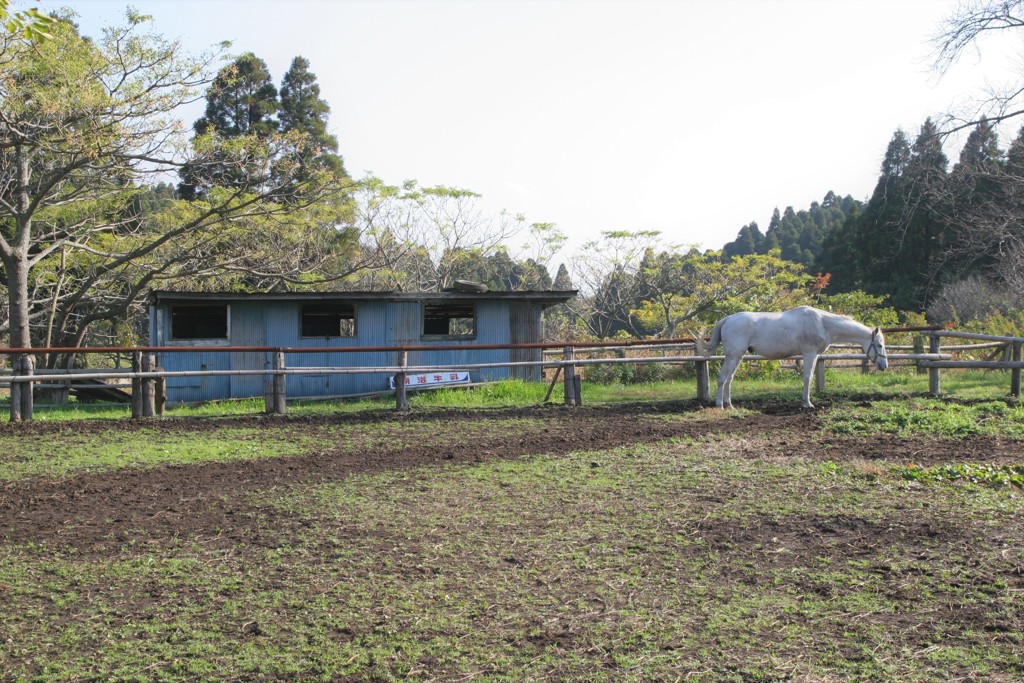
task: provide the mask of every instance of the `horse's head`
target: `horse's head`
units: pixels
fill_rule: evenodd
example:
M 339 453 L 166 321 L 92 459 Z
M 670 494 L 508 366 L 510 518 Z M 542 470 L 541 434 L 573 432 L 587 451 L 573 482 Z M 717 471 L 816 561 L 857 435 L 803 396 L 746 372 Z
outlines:
M 864 351 L 869 361 L 873 361 L 879 370 L 885 370 L 888 365 L 884 336 L 880 328 L 876 326 L 871 334 L 870 340 L 864 344 Z

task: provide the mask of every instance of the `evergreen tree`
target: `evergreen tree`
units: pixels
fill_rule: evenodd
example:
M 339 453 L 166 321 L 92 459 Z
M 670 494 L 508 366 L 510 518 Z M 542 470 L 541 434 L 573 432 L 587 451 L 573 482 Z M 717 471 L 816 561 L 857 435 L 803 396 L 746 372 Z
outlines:
M 912 146 L 904 132 L 898 129 L 891 139 L 881 166 L 879 179 L 871 198 L 860 214 L 846 223 L 842 230 L 829 239 L 817 263 L 818 271 L 831 273 L 833 288 L 840 291 L 861 289 L 875 296 L 886 296 L 896 308 L 921 310 L 935 289 L 931 285 L 943 279 L 937 256 L 942 252 L 948 231 L 939 200 L 942 196 L 948 161 L 945 156 L 934 123 L 927 119 Z
M 738 234 L 736 240 L 724 246 L 722 251 L 723 257 L 727 260 L 735 256 L 743 256 L 751 254 L 761 253 L 761 249 L 764 241 L 764 235 L 760 232 L 757 222 L 753 222 L 743 227 Z
M 298 155 L 303 168 L 299 174 L 300 178 L 320 170 L 345 174 L 342 158 L 338 154 L 338 142 L 336 137 L 328 132 L 327 120 L 330 113 L 330 105 L 320 97 L 320 89 L 315 76 L 309 69 L 309 61 L 298 55 L 293 60 L 289 69 L 283 77 L 280 92 L 280 105 L 278 117 L 281 133 L 299 132 L 305 137 L 301 144 L 303 148 Z
M 224 137 L 236 137 L 250 134 L 265 137 L 277 130 L 278 125 L 274 118 L 279 108 L 277 88 L 273 84 L 269 70 L 265 62 L 250 52 L 238 57 L 235 61 L 221 69 L 207 92 L 207 104 L 204 116 L 197 120 L 193 127 L 198 136 L 212 131 Z
M 784 212 L 774 209 L 767 233 L 762 234 L 755 222 L 743 227 L 738 234 L 736 239 L 723 247 L 722 254 L 725 260 L 740 256 L 755 254 L 766 255 L 775 249 L 779 249 L 783 258 L 810 267 L 821 254 L 825 238 L 831 233 L 839 229 L 854 206 L 860 204 L 850 196 L 841 201 L 833 191 L 828 192 L 823 203 L 811 202 L 809 209 L 796 211 L 790 205 Z
M 565 263 L 560 263 L 553 285 L 553 289 L 556 291 L 569 291 L 575 289 Z
M 911 156 L 906 169 L 907 185 L 905 189 L 907 206 L 905 238 L 902 251 L 903 279 L 899 286 L 909 291 L 917 288 L 913 304 L 923 309 L 937 291 L 937 286 L 948 278 L 940 258 L 949 243 L 949 225 L 944 215 L 948 159 L 943 150 L 937 128 L 930 118 L 925 121 L 912 147 Z
M 882 162 L 880 176 L 869 202 L 849 232 L 851 252 L 848 257 L 854 258 L 856 262 L 849 287 L 862 289 L 876 295 L 889 295 L 893 288 L 890 275 L 902 241 L 899 235 L 906 207 L 904 194 L 905 182 L 904 174 L 911 157 L 910 143 L 905 133 L 898 129 L 891 139 Z
M 1024 179 L 1024 126 L 1022 126 L 1006 153 L 1006 162 L 1005 167 L 1007 176 L 1019 179 Z
M 1020 198 L 1021 184 L 1011 169 L 1019 162 L 1020 149 L 1011 143 L 1011 153 L 1004 155 L 998 144 L 998 137 L 991 123 L 983 118 L 975 127 L 966 140 L 958 161 L 950 175 L 948 186 L 947 201 L 950 205 L 949 218 L 952 224 L 948 257 L 950 276 L 947 280 L 965 279 L 975 275 L 990 276 L 992 270 L 1011 251 L 1010 246 L 1018 242 L 1011 225 L 1020 223 Z
M 178 191 L 184 199 L 191 200 L 203 197 L 212 186 L 243 189 L 260 185 L 268 181 L 269 170 L 261 166 L 241 166 L 235 163 L 218 163 L 218 159 L 227 155 L 218 149 L 216 140 L 221 141 L 251 136 L 258 140 L 267 138 L 278 130 L 278 122 L 273 118 L 278 109 L 277 91 L 265 62 L 251 53 L 246 53 L 219 71 L 207 92 L 207 104 L 204 116 L 195 121 L 193 128 L 198 140 L 209 135 L 211 139 L 205 161 L 185 165 L 180 172 L 181 180 Z

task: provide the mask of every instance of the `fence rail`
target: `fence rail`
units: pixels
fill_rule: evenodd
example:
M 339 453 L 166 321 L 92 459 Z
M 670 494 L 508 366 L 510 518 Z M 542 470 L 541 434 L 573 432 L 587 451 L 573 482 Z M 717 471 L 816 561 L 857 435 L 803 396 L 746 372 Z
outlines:
M 407 390 L 406 377 L 419 374 L 471 371 L 492 368 L 537 367 L 556 370 L 547 396 L 563 374 L 565 404 L 580 405 L 582 400 L 580 369 L 604 364 L 695 363 L 698 400 L 710 401 L 709 363 L 723 360 L 725 356 L 685 354 L 626 357 L 626 352 L 644 349 L 662 351 L 696 350 L 693 339 L 600 342 L 468 345 L 454 346 L 415 346 L 308 348 L 205 346 L 0 349 L 0 354 L 12 356 L 12 373 L 0 375 L 0 385 L 11 389 L 11 421 L 31 420 L 33 411 L 33 384 L 69 387 L 87 380 L 130 380 L 133 419 L 163 415 L 168 377 L 264 376 L 264 394 L 267 413 L 285 414 L 288 375 L 379 374 L 394 376 L 396 405 L 400 411 L 408 408 Z M 890 348 L 911 349 L 915 352 L 890 353 L 890 362 L 913 364 L 929 375 L 929 393 L 940 394 L 940 369 L 965 368 L 1008 369 L 1011 373 L 1011 396 L 1020 397 L 1022 361 L 1021 350 L 1024 338 L 957 332 L 932 328 L 890 328 L 887 332 L 927 332 L 928 350 L 924 352 L 924 336 L 912 346 Z M 273 360 L 263 369 L 165 371 L 158 366 L 157 352 L 267 352 Z M 562 355 L 562 360 L 467 363 L 455 365 L 408 365 L 409 351 L 478 350 L 506 350 L 519 348 L 541 349 L 543 355 Z M 132 357 L 132 368 L 97 371 L 86 369 L 34 369 L 34 355 L 44 353 L 121 353 Z M 336 352 L 395 353 L 395 363 L 367 366 L 287 367 L 285 354 Z M 867 367 L 865 354 L 856 352 L 822 354 L 815 370 L 817 390 L 824 389 L 826 364 L 855 362 Z M 1005 348 L 1009 357 L 998 360 L 957 360 L 954 354 L 991 348 Z M 979 344 L 941 345 L 941 337 L 983 341 Z M 608 352 L 621 354 L 613 358 L 579 357 Z M 759 355 L 746 355 L 743 360 L 767 360 Z

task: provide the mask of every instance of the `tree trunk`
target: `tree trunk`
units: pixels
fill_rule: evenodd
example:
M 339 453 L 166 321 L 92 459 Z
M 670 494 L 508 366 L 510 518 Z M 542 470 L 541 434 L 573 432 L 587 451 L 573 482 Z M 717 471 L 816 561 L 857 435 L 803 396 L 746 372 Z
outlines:
M 16 252 L 11 257 L 3 259 L 7 274 L 10 324 L 9 333 L 9 347 L 14 348 L 25 348 L 31 346 L 29 322 L 29 305 L 28 282 L 29 266 L 27 256 Z
M 15 230 L 10 241 L 4 241 L 2 252 L 4 265 L 6 269 L 9 301 L 9 347 L 14 348 L 31 347 L 29 321 L 29 305 L 28 283 L 30 266 L 29 261 L 29 246 L 32 224 L 30 213 L 31 207 L 31 198 L 29 192 L 31 179 L 29 156 L 20 145 L 15 145 L 14 154 L 17 171 Z

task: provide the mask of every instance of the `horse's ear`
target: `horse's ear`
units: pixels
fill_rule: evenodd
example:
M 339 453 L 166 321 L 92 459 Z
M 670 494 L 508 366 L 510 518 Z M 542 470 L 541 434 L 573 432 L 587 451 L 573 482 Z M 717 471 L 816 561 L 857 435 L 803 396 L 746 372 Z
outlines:
M 881 335 L 881 328 L 876 326 L 873 331 L 872 334 L 873 337 Z

